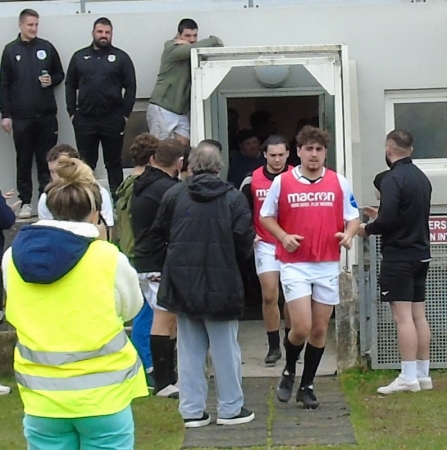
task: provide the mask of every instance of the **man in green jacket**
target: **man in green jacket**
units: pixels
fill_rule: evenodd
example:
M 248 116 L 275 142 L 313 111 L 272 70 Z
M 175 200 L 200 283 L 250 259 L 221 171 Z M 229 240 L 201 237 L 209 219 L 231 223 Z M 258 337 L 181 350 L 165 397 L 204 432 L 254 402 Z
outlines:
M 147 122 L 151 134 L 161 140 L 169 138 L 177 139 L 185 145 L 189 145 L 190 132 L 189 115 L 190 108 L 191 76 L 190 54 L 192 48 L 211 47 L 223 46 L 222 40 L 214 36 L 198 41 L 198 25 L 194 20 L 186 18 L 180 21 L 177 34 L 175 38 L 166 42 L 161 58 L 160 69 L 147 112 Z

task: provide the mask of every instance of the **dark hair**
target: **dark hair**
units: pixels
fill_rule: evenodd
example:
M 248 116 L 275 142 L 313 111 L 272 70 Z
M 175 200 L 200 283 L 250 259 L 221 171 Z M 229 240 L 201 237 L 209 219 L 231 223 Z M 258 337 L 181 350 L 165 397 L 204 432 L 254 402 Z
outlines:
M 272 115 L 269 111 L 263 110 L 259 110 L 261 111 L 256 111 L 251 114 L 250 119 L 250 123 L 252 128 L 256 130 L 262 127 L 270 121 L 272 117 Z
M 50 150 L 47 154 L 46 158 L 47 162 L 51 162 L 55 161 L 59 159 L 61 155 L 66 155 L 71 158 L 80 158 L 80 156 L 77 150 L 70 145 L 68 144 L 59 144 L 61 145 L 57 145 Z
M 203 143 L 212 145 L 218 148 L 219 152 L 222 153 L 223 148 L 221 143 L 219 141 L 212 139 L 205 139 L 200 142 L 201 143 Z
M 156 163 L 163 167 L 169 167 L 176 162 L 179 158 L 183 157 L 184 151 L 185 146 L 179 141 L 175 139 L 164 139 L 166 140 L 160 141 L 156 149 L 154 158 Z
M 330 136 L 328 132 L 319 128 L 309 125 L 305 125 L 302 129 L 298 134 L 296 138 L 298 147 L 309 144 L 313 143 L 317 143 L 321 145 L 326 148 L 327 148 L 330 142 Z
M 411 134 L 408 132 L 404 130 L 400 129 L 396 129 L 387 134 L 386 140 L 393 140 L 398 147 L 409 150 L 412 146 L 413 142 L 413 138 Z
M 244 141 L 254 137 L 258 137 L 256 133 L 255 133 L 253 129 L 243 129 L 238 132 L 238 143 L 242 144 Z
M 178 33 L 181 34 L 182 34 L 184 30 L 188 29 L 193 30 L 198 29 L 198 26 L 196 22 L 192 19 L 188 18 L 185 18 L 181 20 L 178 25 Z
M 19 22 L 21 22 L 27 17 L 33 17 L 38 18 L 40 17 L 38 12 L 36 10 L 27 8 L 27 9 L 22 10 L 19 15 Z
M 378 173 L 375 177 L 373 181 L 373 184 L 376 189 L 380 192 L 381 192 L 381 184 L 383 179 L 389 171 L 390 170 L 385 170 L 385 171 Z
M 102 199 L 99 187 L 94 177 L 92 170 L 87 164 L 76 158 L 71 158 L 66 155 L 61 155 L 56 168 L 58 179 L 48 184 L 44 191 L 47 193 L 47 204 L 48 208 L 56 220 L 61 220 L 82 222 L 93 212 L 100 211 L 101 207 Z
M 181 170 L 181 172 L 184 172 L 188 170 L 189 160 L 189 156 L 191 149 L 191 147 L 189 146 L 185 146 L 183 156 L 183 162 Z
M 270 135 L 264 142 L 262 146 L 262 150 L 263 152 L 267 152 L 269 146 L 272 145 L 279 145 L 283 144 L 285 146 L 286 150 L 289 150 L 289 145 L 285 137 L 281 135 Z
M 109 19 L 105 17 L 102 17 L 95 20 L 93 25 L 93 29 L 95 29 L 96 25 L 100 24 L 109 26 L 112 28 L 113 28 L 112 24 L 110 20 L 111 19 Z
M 148 164 L 151 157 L 155 155 L 157 147 L 160 141 L 160 140 L 153 136 L 149 133 L 145 132 L 140 134 L 136 136 L 130 148 L 129 152 L 134 166 L 144 166 Z

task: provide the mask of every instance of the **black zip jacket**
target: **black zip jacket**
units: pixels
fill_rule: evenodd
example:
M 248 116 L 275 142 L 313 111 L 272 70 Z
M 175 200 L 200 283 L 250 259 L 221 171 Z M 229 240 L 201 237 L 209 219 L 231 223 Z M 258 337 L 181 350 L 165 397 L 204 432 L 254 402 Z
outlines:
M 432 187 L 426 175 L 417 167 L 413 164 L 410 158 L 406 157 L 393 163 L 390 169 L 383 178 L 380 186 L 381 196 L 379 212 L 377 219 L 366 226 L 367 234 L 382 235 L 382 252 L 384 259 L 393 261 L 412 260 L 422 260 L 430 258 L 430 241 L 429 224 L 430 206 Z
M 54 94 L 54 87 L 60 84 L 65 79 L 59 55 L 54 46 L 48 41 L 37 37 L 30 42 L 22 41 L 20 35 L 17 39 L 6 45 L 2 55 L 0 77 L 0 106 L 2 118 L 25 119 L 36 118 L 57 113 L 57 106 Z M 48 72 L 52 80 L 52 86 L 43 88 L 38 78 L 44 69 Z
M 163 255 L 164 263 L 158 295 L 158 304 L 172 312 L 192 318 L 216 320 L 233 320 L 241 317 L 244 305 L 244 291 L 238 263 L 244 263 L 252 255 L 255 233 L 252 226 L 252 217 L 245 197 L 229 183 L 223 181 L 214 174 L 204 173 L 189 178 L 170 189 L 164 196 L 150 234 L 149 246 L 154 254 Z
M 138 273 L 156 272 L 160 272 L 163 264 L 162 255 L 151 253 L 149 233 L 154 222 L 163 196 L 168 189 L 177 184 L 178 180 L 171 177 L 163 171 L 153 167 L 147 166 L 144 172 L 135 180 L 131 202 L 131 206 L 132 228 L 135 242 L 134 259 L 134 266 Z
M 66 81 L 66 102 L 68 114 L 71 118 L 77 111 L 82 116 L 88 117 L 101 118 L 107 115 L 129 117 L 135 103 L 136 89 L 136 83 L 135 70 L 131 59 L 124 51 L 112 46 L 105 49 L 94 50 L 93 44 L 74 53 L 69 64 Z M 123 97 L 122 92 L 123 88 L 125 92 Z

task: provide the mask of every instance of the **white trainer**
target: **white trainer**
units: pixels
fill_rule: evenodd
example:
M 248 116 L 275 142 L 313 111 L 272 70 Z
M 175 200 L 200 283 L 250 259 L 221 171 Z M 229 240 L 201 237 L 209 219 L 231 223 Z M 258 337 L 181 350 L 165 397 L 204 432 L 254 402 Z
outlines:
M 0 395 L 6 395 L 10 393 L 11 392 L 11 388 L 9 386 L 5 386 L 0 384 Z
M 385 395 L 393 394 L 393 393 L 409 391 L 410 392 L 417 392 L 421 390 L 421 387 L 418 380 L 410 382 L 406 380 L 399 375 L 396 379 L 387 386 L 379 387 L 377 390 L 378 393 Z
M 433 385 L 432 378 L 430 377 L 422 377 L 424 378 L 419 378 L 418 380 L 421 390 L 431 390 L 433 389 Z
M 31 218 L 32 214 L 32 208 L 30 204 L 23 204 L 21 208 L 18 216 L 20 219 L 24 219 Z

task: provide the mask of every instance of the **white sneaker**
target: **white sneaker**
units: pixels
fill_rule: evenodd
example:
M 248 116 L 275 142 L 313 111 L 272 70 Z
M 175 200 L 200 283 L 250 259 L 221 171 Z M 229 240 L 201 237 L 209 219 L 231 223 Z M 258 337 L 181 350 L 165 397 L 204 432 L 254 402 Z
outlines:
M 32 208 L 30 204 L 23 204 L 20 210 L 20 212 L 18 216 L 20 219 L 24 219 L 31 218 L 32 214 Z
M 417 392 L 421 390 L 421 387 L 418 380 L 412 382 L 406 381 L 408 380 L 403 379 L 400 374 L 393 382 L 386 386 L 380 387 L 377 390 L 378 393 L 385 395 L 392 394 L 398 392 L 410 391 L 411 392 Z
M 426 377 L 422 378 L 419 378 L 418 380 L 421 390 L 432 390 L 433 388 L 432 378 L 430 377 Z
M 5 386 L 0 384 L 0 395 L 6 395 L 10 393 L 11 392 L 11 388 L 9 386 Z
M 155 393 L 154 394 L 159 397 L 165 397 L 178 399 L 179 397 L 179 388 L 174 385 L 171 384 L 160 390 Z

